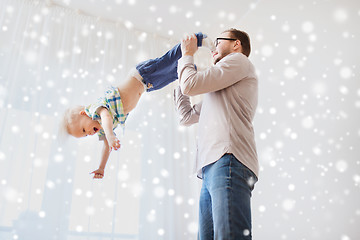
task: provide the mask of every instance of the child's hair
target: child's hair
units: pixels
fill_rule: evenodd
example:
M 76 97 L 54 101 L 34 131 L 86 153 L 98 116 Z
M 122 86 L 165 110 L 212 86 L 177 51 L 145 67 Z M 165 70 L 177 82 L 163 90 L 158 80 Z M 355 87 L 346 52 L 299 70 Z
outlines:
M 67 109 L 64 113 L 60 123 L 59 130 L 59 136 L 61 139 L 65 139 L 66 138 L 70 135 L 70 126 L 79 114 L 80 111 L 84 110 L 84 106 L 82 106 L 78 105 L 80 106 L 75 106 Z

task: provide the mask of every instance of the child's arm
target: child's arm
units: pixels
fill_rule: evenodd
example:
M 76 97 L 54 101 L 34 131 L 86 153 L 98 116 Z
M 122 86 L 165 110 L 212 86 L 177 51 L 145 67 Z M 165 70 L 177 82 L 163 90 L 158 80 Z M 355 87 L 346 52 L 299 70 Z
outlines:
M 104 174 L 104 172 L 110 153 L 110 148 L 108 142 L 105 137 L 104 142 L 104 143 L 102 151 L 102 155 L 100 165 L 98 169 L 90 173 L 95 175 L 94 176 L 93 178 L 103 178 Z
M 113 132 L 113 120 L 109 112 L 106 108 L 101 108 L 98 112 L 101 118 L 102 123 L 102 127 L 105 133 L 106 138 L 111 151 L 112 149 L 117 150 L 120 148 L 120 142 L 116 137 Z

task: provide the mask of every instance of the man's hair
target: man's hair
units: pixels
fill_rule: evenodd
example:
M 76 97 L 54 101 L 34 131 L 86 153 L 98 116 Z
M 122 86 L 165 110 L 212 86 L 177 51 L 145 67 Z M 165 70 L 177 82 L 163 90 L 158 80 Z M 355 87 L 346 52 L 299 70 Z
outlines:
M 76 106 L 74 107 L 68 108 L 64 113 L 60 123 L 59 130 L 59 137 L 65 139 L 68 135 L 72 135 L 70 133 L 70 127 L 71 125 L 78 115 L 80 111 L 84 110 L 84 106 Z
M 242 53 L 248 57 L 249 57 L 251 50 L 250 40 L 249 36 L 246 32 L 238 30 L 234 28 L 230 28 L 230 29 L 224 31 L 223 33 L 227 33 L 226 32 L 230 33 L 231 37 L 237 39 L 241 41 L 242 49 Z

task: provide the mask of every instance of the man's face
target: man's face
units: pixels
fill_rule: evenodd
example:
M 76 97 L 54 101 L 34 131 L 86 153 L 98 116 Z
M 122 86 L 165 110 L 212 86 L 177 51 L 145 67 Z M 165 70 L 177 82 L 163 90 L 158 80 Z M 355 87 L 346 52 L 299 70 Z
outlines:
M 70 134 L 73 136 L 77 138 L 85 137 L 89 135 L 93 135 L 97 133 L 101 128 L 101 126 L 98 121 L 93 120 L 89 117 L 87 116 L 85 112 L 81 112 L 77 118 L 76 118 L 70 128 Z
M 228 32 L 224 32 L 226 33 L 222 33 L 218 38 L 226 38 L 217 40 L 217 44 L 216 49 L 213 53 L 213 57 L 214 63 L 215 64 L 221 60 L 224 57 L 233 52 L 234 52 L 234 46 L 237 40 L 233 40 L 230 33 Z

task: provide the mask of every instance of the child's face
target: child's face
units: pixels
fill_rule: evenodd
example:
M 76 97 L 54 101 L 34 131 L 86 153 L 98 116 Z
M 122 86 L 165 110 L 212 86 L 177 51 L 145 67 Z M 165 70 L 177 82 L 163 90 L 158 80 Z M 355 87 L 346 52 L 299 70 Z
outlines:
M 71 135 L 77 138 L 85 137 L 89 135 L 93 135 L 97 133 L 101 128 L 101 126 L 98 121 L 93 120 L 88 116 L 86 115 L 85 111 L 80 111 L 79 115 L 72 125 L 71 124 L 70 133 Z

